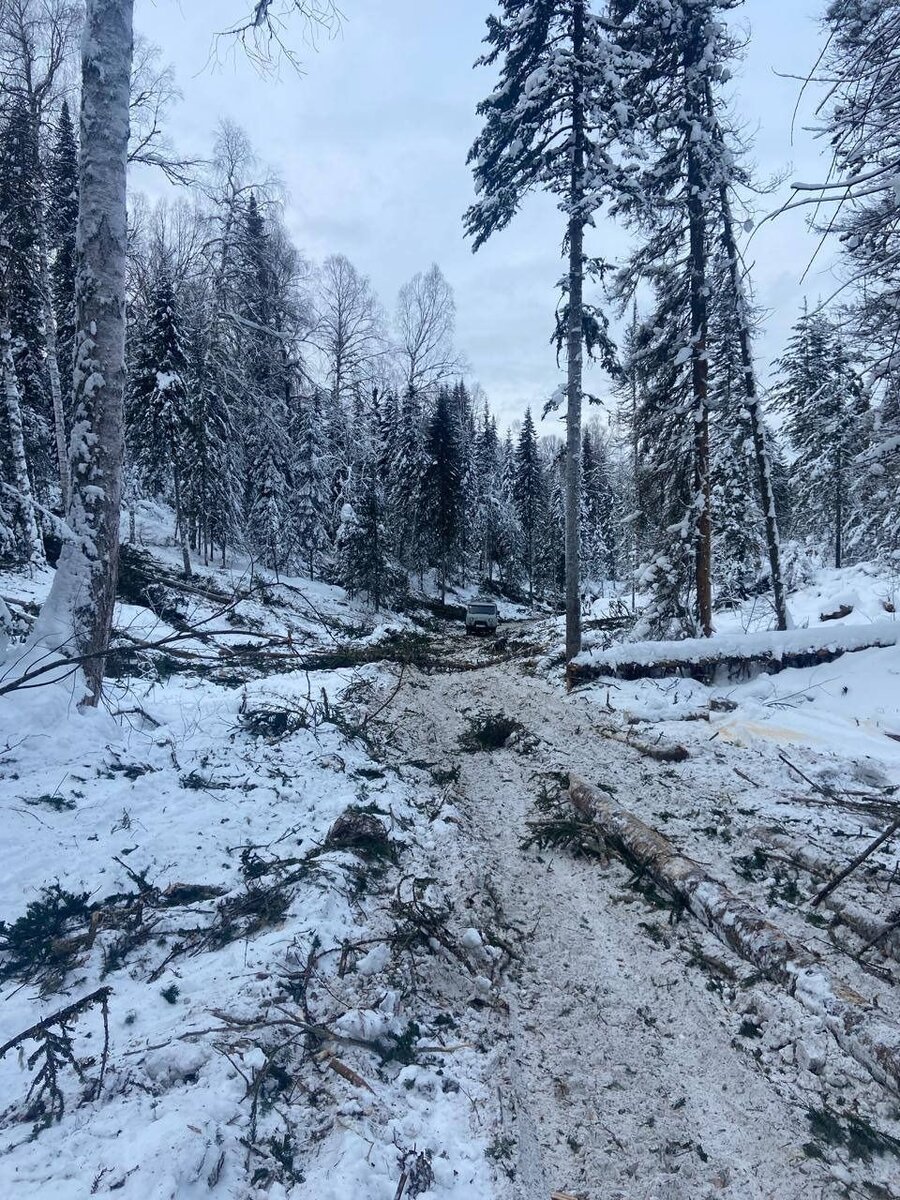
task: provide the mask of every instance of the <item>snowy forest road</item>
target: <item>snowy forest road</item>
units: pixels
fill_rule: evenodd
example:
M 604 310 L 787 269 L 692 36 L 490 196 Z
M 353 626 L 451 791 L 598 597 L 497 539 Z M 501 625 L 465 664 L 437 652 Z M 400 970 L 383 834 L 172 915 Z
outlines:
M 792 1053 L 803 1019 L 791 1000 L 765 984 L 729 987 L 707 964 L 719 961 L 739 979 L 748 971 L 688 919 L 671 925 L 668 913 L 632 885 L 622 864 L 602 865 L 561 852 L 522 851 L 520 843 L 542 786 L 554 772 L 573 771 L 614 788 L 622 804 L 638 789 L 653 789 L 672 809 L 691 800 L 693 765 L 672 768 L 642 759 L 632 748 L 595 735 L 583 701 L 512 662 L 453 673 L 408 675 L 393 704 L 394 735 L 401 758 L 426 760 L 455 776 L 447 795 L 460 816 L 460 837 L 435 864 L 435 873 L 460 908 L 486 895 L 520 954 L 502 985 L 497 1006 L 497 1082 L 501 1127 L 492 1144 L 505 1196 L 521 1200 L 549 1197 L 556 1190 L 587 1200 L 690 1200 L 711 1196 L 784 1199 L 872 1194 L 844 1188 L 826 1163 L 809 1154 L 809 1109 L 818 1099 L 799 1083 Z M 526 732 L 519 746 L 469 753 L 459 745 L 473 716 L 503 712 L 521 722 Z M 761 1043 L 750 1010 L 788 1028 L 791 1061 Z M 853 1174 L 853 1185 L 867 1177 L 862 1165 Z

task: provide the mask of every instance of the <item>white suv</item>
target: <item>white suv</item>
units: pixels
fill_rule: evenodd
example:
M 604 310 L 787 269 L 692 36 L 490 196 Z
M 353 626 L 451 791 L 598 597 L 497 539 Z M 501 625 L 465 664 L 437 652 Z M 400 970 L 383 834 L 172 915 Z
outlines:
M 465 620 L 466 632 L 468 634 L 484 631 L 488 633 L 495 632 L 499 623 L 499 615 L 497 605 L 493 600 L 476 598 L 467 605 Z

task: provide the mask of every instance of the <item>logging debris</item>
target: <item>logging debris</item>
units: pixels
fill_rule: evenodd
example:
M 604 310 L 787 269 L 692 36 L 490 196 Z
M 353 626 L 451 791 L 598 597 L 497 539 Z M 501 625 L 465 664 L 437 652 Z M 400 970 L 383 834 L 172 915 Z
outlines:
M 805 1008 L 819 1017 L 841 1046 L 881 1084 L 900 1095 L 900 1028 L 888 1022 L 873 1004 L 835 977 L 816 954 L 792 941 L 759 910 L 735 894 L 696 861 L 680 853 L 668 839 L 590 784 L 573 776 L 567 797 L 581 818 L 595 827 L 604 844 L 700 920 L 713 934 L 772 981 L 780 984 Z

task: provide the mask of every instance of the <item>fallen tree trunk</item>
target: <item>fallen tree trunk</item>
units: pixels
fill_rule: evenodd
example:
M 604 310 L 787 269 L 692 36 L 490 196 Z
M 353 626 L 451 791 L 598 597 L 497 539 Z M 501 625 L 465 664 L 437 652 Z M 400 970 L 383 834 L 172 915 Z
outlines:
M 614 853 L 652 878 L 655 884 L 693 914 L 718 938 L 772 981 L 779 983 L 808 1010 L 818 1015 L 843 1049 L 884 1086 L 900 1095 L 900 1028 L 887 1022 L 867 1000 L 835 977 L 816 955 L 793 942 L 757 908 L 738 897 L 694 860 L 680 853 L 664 836 L 584 781 L 572 776 L 568 796 L 579 815 Z
M 887 621 L 866 626 L 845 626 L 837 628 L 773 631 L 763 634 L 727 635 L 670 642 L 645 642 L 623 643 L 605 649 L 587 650 L 567 666 L 567 682 L 570 689 L 599 678 L 616 678 L 626 680 L 675 676 L 690 677 L 707 684 L 751 678 L 762 672 L 773 674 L 788 668 L 806 668 L 831 662 L 845 654 L 873 648 L 890 648 L 900 643 L 900 626 Z

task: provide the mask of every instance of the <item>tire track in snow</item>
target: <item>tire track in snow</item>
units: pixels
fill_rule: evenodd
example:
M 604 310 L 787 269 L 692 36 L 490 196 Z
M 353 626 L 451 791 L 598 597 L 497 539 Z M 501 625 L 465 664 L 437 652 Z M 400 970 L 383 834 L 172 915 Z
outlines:
M 654 913 L 624 890 L 622 869 L 604 870 L 561 854 L 523 854 L 518 845 L 543 772 L 577 767 L 591 778 L 615 784 L 624 799 L 634 785 L 668 790 L 675 785 L 657 770 L 651 775 L 632 749 L 590 737 L 582 714 L 541 678 L 526 678 L 512 664 L 453 675 L 416 676 L 401 692 L 394 718 L 399 741 L 408 756 L 460 767 L 453 800 L 463 817 L 459 841 L 436 866 L 447 889 L 456 899 L 494 889 L 508 926 L 522 931 L 521 958 L 502 989 L 509 1016 L 498 1023 L 500 1119 L 494 1143 L 501 1194 L 520 1200 L 537 1200 L 558 1189 L 593 1200 L 696 1200 L 700 1197 L 785 1200 L 842 1195 L 825 1165 L 808 1158 L 801 1149 L 809 1136 L 802 1095 L 782 1097 L 733 1033 L 738 1020 L 677 945 L 657 945 L 638 926 Z M 458 738 L 474 711 L 512 714 L 542 740 L 533 757 L 505 751 L 460 755 Z

